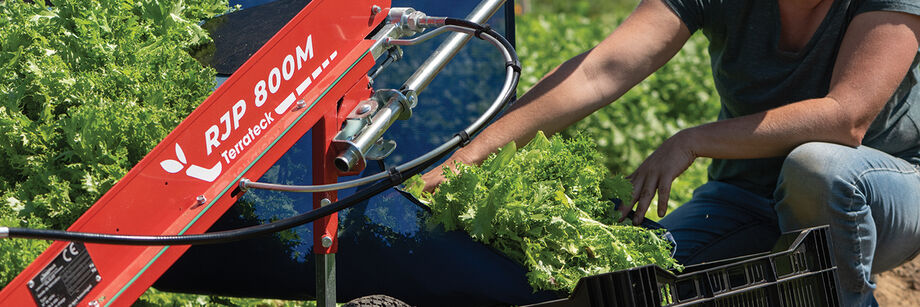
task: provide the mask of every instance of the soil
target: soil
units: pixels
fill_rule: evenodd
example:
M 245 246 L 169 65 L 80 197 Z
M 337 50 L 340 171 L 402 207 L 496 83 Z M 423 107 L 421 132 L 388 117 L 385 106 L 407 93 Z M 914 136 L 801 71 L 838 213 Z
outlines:
M 920 306 L 920 256 L 906 263 L 895 269 L 876 275 L 877 288 L 875 291 L 875 296 L 880 306 L 886 307 L 889 306 Z

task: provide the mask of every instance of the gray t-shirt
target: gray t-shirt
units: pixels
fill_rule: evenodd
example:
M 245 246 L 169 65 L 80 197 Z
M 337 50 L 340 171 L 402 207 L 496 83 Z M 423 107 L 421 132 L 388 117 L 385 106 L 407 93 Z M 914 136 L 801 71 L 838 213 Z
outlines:
M 692 33 L 700 29 L 710 41 L 709 49 L 714 80 L 722 102 L 719 119 L 732 118 L 764 111 L 786 104 L 807 99 L 824 97 L 828 92 L 837 53 L 847 27 L 854 16 L 863 12 L 883 10 L 904 12 L 920 16 L 920 0 L 836 0 L 814 35 L 804 48 L 797 52 L 779 50 L 780 18 L 777 0 L 664 0 L 682 20 Z M 871 125 L 863 140 L 863 145 L 878 149 L 916 164 L 920 163 L 920 101 L 920 87 L 916 87 L 920 74 L 917 66 L 919 57 L 915 57 L 911 69 L 895 93 Z M 733 184 L 767 197 L 771 198 L 784 157 L 729 160 L 715 159 L 709 169 L 709 179 Z

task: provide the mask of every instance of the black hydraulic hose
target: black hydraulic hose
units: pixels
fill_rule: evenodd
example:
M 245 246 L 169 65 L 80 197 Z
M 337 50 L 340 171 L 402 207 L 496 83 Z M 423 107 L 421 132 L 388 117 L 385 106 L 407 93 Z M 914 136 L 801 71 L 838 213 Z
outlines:
M 9 238 L 22 238 L 69 241 L 78 241 L 90 243 L 125 245 L 144 245 L 148 246 L 161 245 L 198 245 L 222 243 L 247 239 L 263 235 L 282 231 L 311 222 L 338 210 L 349 207 L 362 201 L 393 186 L 388 180 L 382 180 L 366 188 L 361 190 L 352 195 L 327 206 L 316 209 L 303 214 L 269 223 L 260 225 L 231 230 L 192 235 L 152 236 L 134 235 L 122 235 L 39 229 L 15 228 L 9 228 Z
M 517 88 L 521 71 L 521 64 L 515 50 L 513 45 L 504 37 L 495 31 L 488 25 L 481 25 L 464 19 L 452 18 L 445 18 L 445 25 L 452 25 L 476 30 L 474 36 L 478 38 L 483 39 L 480 35 L 484 33 L 498 40 L 505 50 L 507 50 L 515 60 L 505 63 L 506 67 L 510 67 L 513 69 L 515 77 L 513 79 L 511 88 Z M 490 115 L 485 123 L 491 122 L 499 115 L 499 111 Z M 505 102 L 505 107 L 509 104 L 512 97 L 508 97 L 508 101 Z
M 348 208 L 403 182 L 407 177 L 399 176 L 385 179 L 377 182 L 366 188 L 362 189 L 351 195 L 329 205 L 295 216 L 265 224 L 236 229 L 202 234 L 190 235 L 155 236 L 106 234 L 23 228 L 9 228 L 9 238 L 20 238 L 71 241 L 77 241 L 89 243 L 156 246 L 161 245 L 198 245 L 223 243 L 248 239 L 285 230 L 309 223 L 338 211 Z M 418 173 L 438 159 L 433 159 L 432 161 L 405 172 L 405 175 L 410 176 Z
M 390 176 L 329 205 L 321 207 L 299 215 L 264 224 L 236 229 L 202 234 L 157 236 L 109 234 L 76 232 L 57 230 L 0 227 L 0 237 L 69 241 L 105 244 L 157 246 L 172 245 L 198 245 L 223 243 L 242 240 L 282 231 L 308 223 L 355 205 L 401 183 L 409 177 L 421 172 L 446 155 L 449 150 L 436 155 L 415 167 L 404 171 L 399 171 L 394 168 L 390 168 Z M 516 88 L 520 74 L 520 64 L 512 45 L 503 37 L 489 27 L 459 19 L 447 18 L 446 24 L 458 26 L 476 30 L 476 36 L 482 40 L 481 33 L 491 36 L 500 42 L 502 46 L 515 60 L 505 64 L 513 68 L 512 89 Z M 469 134 L 453 136 L 460 139 L 452 149 L 465 145 Z M 514 95 L 508 95 L 502 103 L 507 106 Z M 488 117 L 490 122 L 499 112 L 495 112 Z M 482 129 L 484 124 L 471 134 L 475 133 Z

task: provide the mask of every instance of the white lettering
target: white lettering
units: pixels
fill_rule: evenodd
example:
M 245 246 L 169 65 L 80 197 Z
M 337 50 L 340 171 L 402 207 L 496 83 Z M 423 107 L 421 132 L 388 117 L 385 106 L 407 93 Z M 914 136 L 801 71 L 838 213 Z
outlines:
M 233 116 L 234 130 L 238 129 L 239 127 L 239 122 L 242 117 L 245 113 L 246 109 L 246 105 L 244 100 L 239 100 L 232 108 Z
M 285 81 L 290 80 L 293 75 L 295 66 L 295 62 L 293 56 L 291 55 L 287 55 L 284 59 L 282 66 L 282 75 Z
M 281 75 L 280 71 L 277 67 L 272 69 L 269 75 L 268 82 L 268 84 L 269 92 L 273 94 L 277 92 L 280 86 L 281 80 Z
M 244 147 L 242 143 L 242 139 L 238 141 L 233 148 L 237 153 L 242 153 L 242 151 L 244 148 Z
M 215 148 L 220 146 L 220 142 L 218 142 L 217 138 L 219 131 L 218 125 L 212 125 L 205 133 L 207 156 L 212 152 L 212 146 Z
M 260 80 L 256 85 L 254 89 L 255 101 L 255 106 L 258 107 L 262 106 L 266 101 L 267 100 L 266 83 L 264 80 Z
M 306 42 L 304 49 L 297 45 L 295 52 L 298 60 L 297 63 L 297 70 L 301 69 L 304 62 L 314 57 L 313 47 L 312 40 L 312 35 L 309 35 Z
M 220 122 L 225 123 L 225 131 L 221 136 L 221 141 L 222 141 L 226 140 L 229 136 L 232 130 L 230 121 L 229 112 L 227 112 L 222 115 L 220 119 Z
M 296 73 L 300 71 L 308 61 L 315 57 L 312 35 L 307 35 L 304 45 L 295 46 L 292 54 L 288 54 L 283 57 L 279 66 L 272 67 L 266 79 L 257 81 L 253 88 L 253 103 L 256 107 L 260 107 L 268 101 L 270 95 L 278 93 L 283 83 L 294 78 Z M 228 164 L 242 154 L 245 149 L 256 142 L 257 138 L 274 123 L 273 113 L 282 114 L 293 105 L 297 96 L 302 95 L 330 63 L 337 56 L 337 52 L 333 52 L 329 58 L 318 64 L 316 68 L 312 73 L 313 79 L 309 75 L 303 76 L 304 80 L 299 82 L 295 93 L 289 93 L 282 102 L 271 111 L 263 113 L 263 118 L 247 129 L 242 137 L 236 136 L 236 141 L 231 148 L 222 151 L 220 155 Z M 246 101 L 241 99 L 219 118 L 219 123 L 212 126 L 205 133 L 206 148 L 208 155 L 215 149 L 221 146 L 221 142 L 227 143 L 231 135 L 240 128 L 241 122 L 246 115 L 247 109 Z

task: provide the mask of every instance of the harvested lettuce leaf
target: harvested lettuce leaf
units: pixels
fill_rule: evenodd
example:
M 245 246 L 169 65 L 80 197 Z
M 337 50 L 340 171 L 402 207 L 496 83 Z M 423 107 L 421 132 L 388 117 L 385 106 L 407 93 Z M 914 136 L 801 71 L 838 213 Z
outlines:
M 421 192 L 424 184 L 417 175 L 406 182 L 406 190 L 430 204 L 432 211 L 431 224 L 443 226 L 445 230 L 463 230 L 476 240 L 491 246 L 529 269 L 528 278 L 534 290 L 552 290 L 571 291 L 581 277 L 651 264 L 655 264 L 667 269 L 683 269 L 670 255 L 670 244 L 658 236 L 663 230 L 651 230 L 615 222 L 619 215 L 610 199 L 617 197 L 628 202 L 633 187 L 623 176 L 609 176 L 609 172 L 600 161 L 595 145 L 588 137 L 578 136 L 567 140 L 557 137 L 550 140 L 541 132 L 528 144 L 518 151 L 513 141 L 492 155 L 479 166 L 457 165 L 458 174 L 444 169 L 446 180 L 434 194 Z

